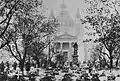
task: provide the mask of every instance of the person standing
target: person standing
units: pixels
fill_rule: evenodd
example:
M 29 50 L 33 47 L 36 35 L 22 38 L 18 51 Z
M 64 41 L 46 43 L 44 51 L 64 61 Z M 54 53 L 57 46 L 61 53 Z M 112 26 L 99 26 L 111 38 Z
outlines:
M 6 62 L 7 70 L 9 70 L 10 66 L 9 62 L 8 61 Z
M 3 61 L 2 61 L 0 65 L 1 72 L 4 72 L 5 67 Z
M 14 69 L 15 70 L 16 70 L 17 64 L 15 61 L 13 65 L 12 65 Z
M 26 67 L 27 75 L 29 73 L 31 66 L 30 67 L 30 62 L 28 62 L 26 63 Z

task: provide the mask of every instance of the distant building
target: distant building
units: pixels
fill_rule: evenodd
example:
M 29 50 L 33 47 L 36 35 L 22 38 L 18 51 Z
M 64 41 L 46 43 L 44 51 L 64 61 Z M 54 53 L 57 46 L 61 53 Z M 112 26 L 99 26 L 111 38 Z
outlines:
M 67 9 L 67 7 L 63 1 L 63 4 L 61 4 L 61 10 L 59 16 L 57 17 L 59 21 L 60 25 L 58 29 L 58 31 L 55 38 L 54 43 L 57 44 L 56 48 L 58 51 L 62 51 L 62 52 L 64 55 L 67 61 L 70 62 L 72 61 L 73 49 L 73 45 L 75 42 L 79 42 L 81 41 L 84 34 L 84 28 L 83 30 L 82 25 L 80 21 L 81 15 L 80 17 L 79 9 L 77 9 L 77 13 L 76 14 L 75 19 L 72 19 Z M 54 14 L 52 9 L 51 11 L 50 16 L 50 18 L 54 18 Z

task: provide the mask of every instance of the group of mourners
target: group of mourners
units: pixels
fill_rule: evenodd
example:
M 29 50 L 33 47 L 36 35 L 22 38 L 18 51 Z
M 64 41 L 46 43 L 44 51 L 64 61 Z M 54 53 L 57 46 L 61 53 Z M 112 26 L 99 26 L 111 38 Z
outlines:
M 89 73 L 86 72 L 86 69 L 81 69 L 81 68 L 78 70 L 74 70 L 76 69 L 72 70 L 71 71 L 70 67 L 64 67 L 61 69 L 56 69 L 56 70 L 58 73 L 55 72 L 55 71 L 54 69 L 51 73 L 50 71 L 50 75 L 48 72 L 45 77 L 40 80 L 41 81 L 100 81 L 99 76 L 95 71 L 94 74 L 91 68 L 89 69 Z M 60 77 L 61 77 L 61 78 L 58 79 L 58 77 L 55 77 L 56 75 Z M 62 78 L 60 72 L 61 73 L 65 74 L 63 75 Z M 74 75 L 76 74 L 79 76 Z M 72 78 L 77 77 L 74 79 Z
M 35 81 L 35 78 L 32 78 L 32 76 L 36 76 L 34 75 L 38 73 L 33 73 L 36 71 L 34 70 L 35 64 L 34 63 L 26 62 L 25 64 L 25 68 L 24 68 L 26 72 L 27 73 L 22 72 L 20 66 L 20 64 L 16 62 L 10 63 L 8 61 L 6 62 L 1 62 L 0 65 L 0 81 L 26 81 L 26 79 L 24 77 L 28 78 L 28 81 Z
M 64 81 L 100 81 L 99 76 L 97 73 L 93 73 L 89 71 L 89 73 L 88 73 L 84 70 L 82 74 L 82 70 L 80 71 L 81 70 L 74 72 L 78 74 L 78 75 L 76 80 L 73 80 L 72 77 L 75 76 L 73 72 L 73 76 L 72 73 L 70 75 L 69 73 L 64 75 L 63 79 L 61 80 Z
M 40 74 L 41 70 L 40 72 L 39 68 L 37 68 L 35 63 L 26 62 L 25 64 L 25 68 L 24 69 L 26 73 L 22 73 L 22 71 L 21 71 L 19 63 L 15 62 L 14 61 L 11 65 L 8 61 L 6 63 L 2 62 L 0 64 L 0 81 L 100 81 L 99 76 L 99 74 L 92 70 L 92 68 L 87 69 L 89 71 L 87 72 L 86 73 L 86 69 L 82 69 L 78 67 L 79 68 L 75 68 L 71 69 L 70 66 L 64 66 L 61 68 L 52 68 L 54 67 L 48 68 L 42 68 L 45 70 L 44 74 L 45 74 L 42 78 L 42 74 Z M 57 76 L 61 76 L 60 72 L 64 74 L 59 80 L 55 77 Z M 73 79 L 73 77 L 77 76 L 74 74 L 80 75 L 75 78 L 77 79 Z M 38 78 L 39 77 L 41 78 Z

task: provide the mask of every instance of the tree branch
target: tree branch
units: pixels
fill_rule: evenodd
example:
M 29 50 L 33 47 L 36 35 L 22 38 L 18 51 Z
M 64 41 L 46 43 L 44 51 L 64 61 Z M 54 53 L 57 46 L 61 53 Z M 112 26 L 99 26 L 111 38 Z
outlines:
M 0 35 L 0 39 L 6 31 L 9 26 L 10 22 L 11 19 L 13 14 L 12 11 L 15 6 L 16 6 L 19 1 L 19 0 L 13 5 L 13 6 L 11 10 L 9 12 L 7 16 L 8 17 L 10 13 L 10 16 L 8 20 L 7 24 L 4 30 Z
M 7 19 L 7 17 L 2 21 L 1 20 L 0 24 L 4 23 Z
M 13 57 L 14 57 L 19 61 L 20 61 L 16 56 L 16 54 L 15 56 L 12 50 L 10 45 L 8 43 L 7 45 L 8 47 Z
M 6 42 L 1 44 L 0 49 L 2 49 L 6 45 L 10 43 L 11 35 L 12 35 L 12 33 L 9 34 L 9 36 L 7 38 L 5 38 L 5 36 L 2 37 L 4 38 L 3 41 L 5 41 Z M 4 39 L 6 39 L 4 40 Z
M 108 59 L 109 58 L 111 57 L 106 53 L 104 52 L 101 51 L 103 50 L 98 50 L 99 52 L 105 55 L 107 55 Z
M 0 35 L 0 38 L 3 36 L 9 26 L 9 23 L 12 17 L 12 15 L 10 15 L 10 17 L 4 30 Z
M 26 47 L 24 49 L 23 59 L 21 60 L 24 60 L 24 62 L 27 54 Z
M 119 13 L 115 6 L 116 5 L 113 1 L 112 3 L 114 4 L 114 8 L 117 14 L 119 14 Z
M 12 39 L 15 45 L 16 50 L 19 55 L 19 56 L 21 60 L 21 55 L 18 49 L 18 45 L 17 45 L 16 41 L 15 41 Z
M 103 52 L 101 52 L 102 54 L 107 55 L 108 58 L 110 58 L 110 57 L 107 53 Z
M 42 48 L 41 47 L 40 54 L 49 44 L 49 43 L 46 45 Z
M 107 46 L 105 42 L 104 41 L 102 42 L 105 47 L 109 52 L 110 50 Z M 106 40 L 106 42 L 107 42 L 107 41 Z
M 10 43 L 10 41 L 6 41 L 3 45 L 3 42 L 2 45 L 0 46 L 0 50 L 1 49 L 5 46 Z

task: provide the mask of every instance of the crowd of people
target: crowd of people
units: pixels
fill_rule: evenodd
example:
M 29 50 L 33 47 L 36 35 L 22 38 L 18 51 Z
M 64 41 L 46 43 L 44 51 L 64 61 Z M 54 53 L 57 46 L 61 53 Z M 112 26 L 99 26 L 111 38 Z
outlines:
M 62 67 L 56 67 L 54 68 L 50 66 L 46 68 L 38 68 L 35 63 L 26 62 L 25 65 L 24 71 L 23 74 L 20 68 L 19 63 L 15 62 L 12 63 L 12 64 L 7 61 L 8 62 L 1 62 L 0 65 L 0 81 L 100 81 L 99 77 L 101 76 L 105 76 L 105 74 L 104 73 L 100 74 L 98 72 L 95 68 L 91 67 L 92 68 L 88 67 L 81 67 L 76 65 L 72 65 L 72 67 L 67 65 L 65 65 L 61 68 Z M 111 77 L 107 77 L 113 80 L 115 80 L 115 77 L 113 76 Z
M 28 77 L 29 80 L 34 81 L 36 81 L 31 79 L 33 78 L 31 78 L 33 75 L 33 73 L 30 73 L 34 71 L 35 73 L 34 67 L 35 69 L 35 64 L 34 63 L 26 62 L 25 65 L 24 71 L 26 72 L 22 72 L 20 68 L 20 64 L 15 61 L 16 62 L 10 63 L 9 61 L 5 62 L 2 61 L 0 64 L 0 81 L 27 81 L 22 77 Z

